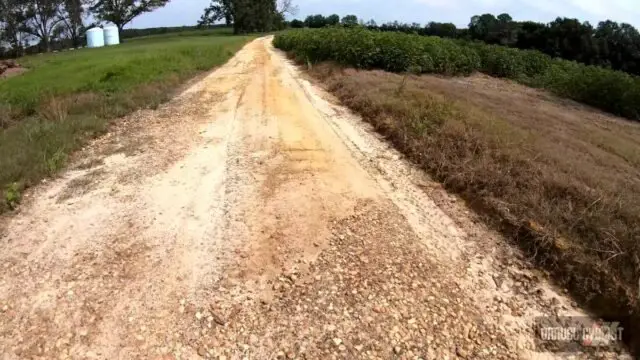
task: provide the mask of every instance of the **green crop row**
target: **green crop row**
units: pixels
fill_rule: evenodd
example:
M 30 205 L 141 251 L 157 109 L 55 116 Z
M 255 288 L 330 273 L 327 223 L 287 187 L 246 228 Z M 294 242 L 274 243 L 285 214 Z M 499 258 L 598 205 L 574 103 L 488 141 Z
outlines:
M 320 62 L 329 60 L 360 68 L 378 68 L 393 72 L 416 71 L 427 73 L 442 73 L 452 75 L 469 74 L 480 66 L 480 58 L 474 49 L 463 47 L 452 41 L 435 37 L 425 37 L 417 35 L 369 31 L 363 28 L 346 29 L 342 28 L 310 29 L 289 31 L 276 36 L 274 43 L 276 47 L 287 51 L 291 51 L 302 61 Z
M 531 86 L 543 88 L 565 97 L 635 120 L 640 120 L 640 78 L 626 73 L 554 58 L 534 50 L 522 50 L 494 45 L 399 33 L 370 31 L 363 28 L 326 28 L 293 30 L 277 35 L 274 41 L 275 46 L 294 55 L 300 61 L 314 63 L 325 61 L 334 61 L 344 65 L 367 69 L 381 69 L 393 72 L 435 73 L 449 75 L 468 75 L 475 71 L 480 71 L 493 76 L 509 78 Z

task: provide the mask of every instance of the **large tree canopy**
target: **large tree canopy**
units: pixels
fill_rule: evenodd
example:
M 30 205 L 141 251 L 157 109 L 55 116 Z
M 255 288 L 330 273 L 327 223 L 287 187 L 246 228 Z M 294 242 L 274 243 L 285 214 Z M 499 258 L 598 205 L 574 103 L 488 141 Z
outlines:
M 120 31 L 130 22 L 136 17 L 146 12 L 150 12 L 157 9 L 165 6 L 170 0 L 94 0 L 91 10 L 96 18 L 101 21 L 107 21 L 116 25 Z
M 261 32 L 279 29 L 284 27 L 284 16 L 288 13 L 295 13 L 296 9 L 290 0 L 282 0 L 278 3 L 274 0 L 213 0 L 209 6 L 205 10 L 198 24 L 201 26 L 209 26 L 223 20 L 229 25 L 233 25 L 235 33 Z
M 18 0 L 0 0 L 0 50 L 6 47 L 8 53 L 12 56 L 21 56 L 23 53 L 24 44 L 26 35 L 23 30 L 24 24 L 26 20 L 26 15 L 27 5 L 24 1 Z
M 64 31 L 62 23 L 65 15 L 63 6 L 64 0 L 27 0 L 25 20 L 20 28 L 23 32 L 40 39 L 41 47 L 46 51 L 50 51 L 51 47 L 51 41 L 61 34 Z
M 358 17 L 355 15 L 347 15 L 342 18 L 341 23 L 346 26 L 353 26 L 358 25 Z
M 326 18 L 322 15 L 318 14 L 316 15 L 311 15 L 306 18 L 304 22 L 305 26 L 309 27 L 310 28 L 322 28 L 328 25 L 328 19 L 330 18 Z M 339 21 L 339 16 L 338 18 L 338 23 Z
M 209 6 L 210 7 L 205 8 L 204 13 L 201 17 L 198 23 L 199 26 L 208 26 L 213 25 L 219 21 L 224 20 L 225 24 L 229 26 L 233 24 L 233 7 L 232 0 L 213 0 Z

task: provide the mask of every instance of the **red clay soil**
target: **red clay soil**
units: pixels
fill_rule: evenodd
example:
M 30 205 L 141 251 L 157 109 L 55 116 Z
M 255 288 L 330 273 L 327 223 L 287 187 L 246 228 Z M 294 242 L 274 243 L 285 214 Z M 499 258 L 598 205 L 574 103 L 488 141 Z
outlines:
M 6 78 L 18 75 L 26 71 L 27 69 L 22 67 L 14 60 L 9 59 L 7 60 L 0 60 L 0 78 Z

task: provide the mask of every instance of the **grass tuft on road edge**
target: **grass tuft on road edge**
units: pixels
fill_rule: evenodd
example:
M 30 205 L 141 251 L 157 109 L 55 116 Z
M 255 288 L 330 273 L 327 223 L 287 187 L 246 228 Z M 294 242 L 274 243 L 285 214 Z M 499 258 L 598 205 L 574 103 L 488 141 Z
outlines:
M 30 70 L 19 76 L 0 81 L 0 192 L 4 195 L 0 201 L 0 213 L 15 207 L 19 201 L 23 190 L 64 167 L 70 154 L 81 147 L 88 140 L 104 132 L 112 120 L 142 108 L 153 108 L 169 99 L 177 86 L 199 73 L 225 63 L 252 37 L 229 36 L 225 33 L 204 31 L 190 35 L 151 37 L 127 42 L 119 46 L 96 49 L 86 49 L 50 54 L 29 56 L 18 61 Z

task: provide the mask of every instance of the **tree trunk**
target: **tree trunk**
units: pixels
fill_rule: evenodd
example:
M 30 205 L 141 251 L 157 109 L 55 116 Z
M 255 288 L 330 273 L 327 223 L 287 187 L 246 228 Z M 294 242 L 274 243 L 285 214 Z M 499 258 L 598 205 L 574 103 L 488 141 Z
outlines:
M 72 36 L 72 47 L 74 48 L 78 48 L 80 45 L 80 36 L 76 34 Z
M 116 25 L 118 29 L 119 38 L 121 43 L 125 41 L 123 41 L 122 33 L 123 35 L 124 26 L 127 24 L 116 24 Z
M 46 53 L 51 52 L 51 47 L 50 40 L 48 36 L 44 36 L 41 38 L 41 42 Z

